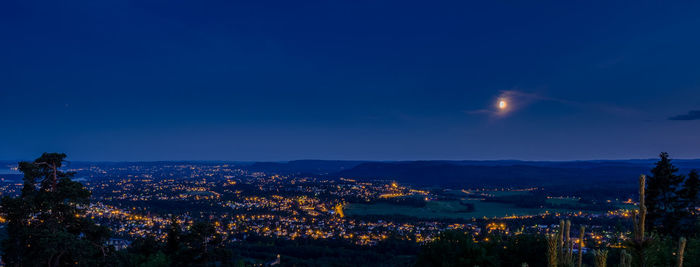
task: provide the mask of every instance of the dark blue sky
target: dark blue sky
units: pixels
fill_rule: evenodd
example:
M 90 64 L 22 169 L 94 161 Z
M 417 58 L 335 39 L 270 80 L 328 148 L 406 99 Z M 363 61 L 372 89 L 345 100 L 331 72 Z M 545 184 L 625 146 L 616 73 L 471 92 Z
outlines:
M 700 158 L 700 111 L 700 81 L 700 3 L 691 1 L 667 4 L 554 1 L 537 5 L 509 2 L 365 1 L 172 1 L 44 1 L 10 0 L 0 2 L 0 159 L 30 159 L 45 151 L 67 152 L 72 160 L 208 160 L 368 159 L 389 160 L 416 159 L 509 159 L 542 160 L 650 158 L 665 150 L 678 158 Z M 498 96 L 507 97 L 511 108 L 506 115 L 493 111 Z

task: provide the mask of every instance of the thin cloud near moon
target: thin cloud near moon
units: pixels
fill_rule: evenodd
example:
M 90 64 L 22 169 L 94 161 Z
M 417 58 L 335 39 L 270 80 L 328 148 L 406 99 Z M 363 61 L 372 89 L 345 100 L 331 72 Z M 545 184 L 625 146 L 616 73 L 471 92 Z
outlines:
M 545 96 L 540 94 L 513 90 L 504 90 L 493 100 L 489 108 L 466 111 L 469 114 L 476 114 L 487 115 L 491 117 L 498 118 L 505 117 L 527 107 L 536 102 L 545 101 L 554 102 L 581 109 L 597 110 L 605 113 L 624 116 L 639 113 L 637 110 L 630 109 L 613 105 L 601 104 L 581 103 L 573 101 Z
M 544 100 L 545 98 L 535 94 L 522 92 L 513 90 L 504 90 L 495 99 L 491 108 L 480 109 L 476 110 L 467 111 L 468 114 L 483 114 L 495 117 L 504 117 L 525 107 L 538 100 Z

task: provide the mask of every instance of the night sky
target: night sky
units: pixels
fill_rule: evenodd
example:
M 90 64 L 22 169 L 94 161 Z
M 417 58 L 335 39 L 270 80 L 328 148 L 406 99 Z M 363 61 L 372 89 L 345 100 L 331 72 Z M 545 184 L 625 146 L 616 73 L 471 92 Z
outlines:
M 438 159 L 501 159 L 546 160 L 653 158 L 663 150 L 677 158 L 700 158 L 700 2 L 682 1 L 667 5 L 627 1 L 619 4 L 564 1 L 534 1 L 480 2 L 396 1 L 178 1 L 46 1 L 8 0 L 0 2 L 0 159 L 34 159 L 43 151 L 66 152 L 71 160 L 233 160 L 350 159 L 385 160 Z M 500 99 L 508 101 L 506 110 L 496 109 Z

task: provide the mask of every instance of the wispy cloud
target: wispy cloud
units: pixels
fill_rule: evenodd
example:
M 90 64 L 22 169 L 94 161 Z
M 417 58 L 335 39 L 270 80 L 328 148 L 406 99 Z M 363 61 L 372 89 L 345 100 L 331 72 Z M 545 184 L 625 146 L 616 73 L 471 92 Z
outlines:
M 479 114 L 491 116 L 496 117 L 503 117 L 509 114 L 525 107 L 538 100 L 542 100 L 544 99 L 541 95 L 514 90 L 505 90 L 500 92 L 500 93 L 494 101 L 491 107 L 484 108 L 480 109 L 464 111 L 468 114 Z M 499 108 L 498 106 L 500 101 L 505 101 L 507 106 L 504 108 Z
M 670 120 L 700 120 L 700 110 L 691 110 L 686 114 L 682 114 L 674 116 L 667 118 Z
M 587 109 L 594 110 L 610 114 L 626 116 L 639 113 L 639 111 L 632 109 L 609 104 L 593 103 L 586 103 L 551 97 L 536 93 L 527 92 L 516 90 L 505 90 L 500 92 L 500 93 L 495 101 L 493 101 L 493 106 L 481 109 L 465 111 L 468 114 L 482 114 L 494 117 L 504 117 L 519 110 L 520 110 L 537 102 L 554 102 L 580 109 Z M 508 105 L 507 108 L 502 109 L 497 107 L 500 101 L 506 101 Z

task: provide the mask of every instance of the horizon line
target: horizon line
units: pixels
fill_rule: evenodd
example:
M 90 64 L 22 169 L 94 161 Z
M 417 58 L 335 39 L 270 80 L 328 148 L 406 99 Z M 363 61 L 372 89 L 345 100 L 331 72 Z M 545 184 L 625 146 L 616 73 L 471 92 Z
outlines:
M 566 160 L 532 160 L 510 159 L 409 159 L 389 160 L 367 159 L 325 159 L 301 158 L 300 159 L 282 160 L 233 160 L 207 159 L 203 160 L 187 159 L 152 160 L 67 160 L 67 162 L 96 163 L 144 163 L 167 162 L 213 162 L 230 163 L 234 162 L 239 163 L 258 163 L 262 162 L 277 163 L 286 163 L 298 161 L 325 161 L 348 162 L 358 161 L 363 162 L 428 162 L 432 161 L 459 162 L 505 162 L 509 161 L 522 162 L 582 162 L 605 161 L 640 161 L 657 160 L 657 158 L 636 158 L 614 159 L 588 159 Z M 0 162 L 9 162 L 32 161 L 26 159 L 0 159 Z M 693 161 L 700 160 L 700 158 L 672 158 L 671 160 L 676 160 Z

